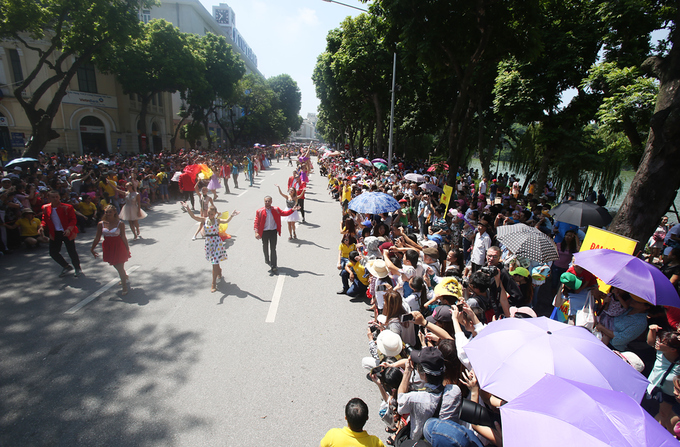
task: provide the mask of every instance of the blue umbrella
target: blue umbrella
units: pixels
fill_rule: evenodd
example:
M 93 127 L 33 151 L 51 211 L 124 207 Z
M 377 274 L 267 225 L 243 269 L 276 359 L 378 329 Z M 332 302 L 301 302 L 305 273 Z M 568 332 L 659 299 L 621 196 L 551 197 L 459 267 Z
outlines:
M 385 193 L 377 192 L 364 192 L 349 202 L 348 207 L 357 212 L 367 214 L 380 214 L 395 211 L 401 208 L 400 204 L 391 196 Z
M 38 160 L 33 158 L 23 157 L 25 158 L 17 158 L 12 160 L 6 164 L 5 168 L 9 168 L 15 166 L 32 163 L 34 162 L 38 162 Z

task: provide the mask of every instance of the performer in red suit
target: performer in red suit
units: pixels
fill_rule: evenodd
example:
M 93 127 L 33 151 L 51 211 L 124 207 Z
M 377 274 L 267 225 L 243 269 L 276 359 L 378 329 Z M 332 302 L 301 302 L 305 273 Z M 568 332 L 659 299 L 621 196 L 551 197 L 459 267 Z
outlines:
M 277 236 L 281 234 L 281 216 L 288 216 L 301 207 L 297 206 L 287 211 L 282 210 L 278 207 L 272 207 L 272 196 L 266 196 L 264 199 L 265 206 L 256 211 L 256 215 L 254 225 L 255 237 L 262 240 L 265 259 L 265 263 L 271 266 L 270 272 L 277 273 L 277 256 L 276 252 Z
M 75 268 L 74 276 L 78 277 L 82 273 L 79 260 L 74 241 L 78 232 L 77 221 L 74 208 L 70 204 L 61 203 L 59 192 L 55 191 L 50 191 L 48 195 L 50 203 L 43 206 L 42 225 L 43 229 L 47 228 L 49 236 L 49 252 L 51 257 L 63 268 L 60 277 L 62 277 Z M 66 245 L 67 251 L 72 262 L 73 266 L 69 265 L 60 253 L 63 244 Z
M 300 209 L 300 213 L 302 217 L 302 222 L 306 224 L 305 215 L 304 202 L 307 183 L 300 178 L 300 174 L 298 170 L 295 170 L 293 176 L 289 177 L 288 184 L 288 190 L 292 187 L 295 188 L 297 194 L 298 200 L 298 204 Z

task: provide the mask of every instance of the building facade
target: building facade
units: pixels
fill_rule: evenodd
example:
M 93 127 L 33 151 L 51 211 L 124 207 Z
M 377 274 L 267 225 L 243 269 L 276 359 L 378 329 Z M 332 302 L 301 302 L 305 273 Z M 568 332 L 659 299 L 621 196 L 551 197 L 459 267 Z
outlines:
M 92 65 L 88 64 L 81 67 L 70 83 L 59 110 L 53 121 L 53 129 L 61 136 L 47 143 L 44 151 L 82 154 L 89 153 L 111 154 L 118 152 L 140 152 L 144 146 L 149 151 L 159 152 L 169 145 L 170 133 L 172 129 L 171 98 L 169 94 L 157 95 L 152 102 L 147 119 L 148 136 L 141 136 L 138 130 L 140 126 L 139 119 L 140 103 L 136 98 L 123 94 L 122 88 L 113 75 L 103 74 Z M 22 151 L 32 132 L 30 123 L 19 102 L 14 96 L 14 90 L 37 65 L 39 56 L 35 51 L 25 48 L 19 41 L 5 40 L 0 42 L 0 147 L 16 152 Z M 26 98 L 49 77 L 50 73 L 46 68 L 40 72 L 25 93 Z M 44 108 L 53 97 L 58 85 L 51 87 L 38 105 Z M 49 46 L 47 41 L 35 41 L 27 37 L 29 45 L 45 48 Z
M 311 142 L 317 140 L 316 133 L 317 115 L 313 113 L 308 113 L 307 118 L 303 119 L 303 123 L 298 131 L 292 133 L 291 138 L 291 142 L 298 142 L 302 143 Z

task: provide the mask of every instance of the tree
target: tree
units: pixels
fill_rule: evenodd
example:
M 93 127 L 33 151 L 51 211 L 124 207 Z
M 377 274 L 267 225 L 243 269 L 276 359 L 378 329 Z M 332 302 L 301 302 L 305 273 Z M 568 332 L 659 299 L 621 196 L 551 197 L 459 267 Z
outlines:
M 182 91 L 195 84 L 204 80 L 205 61 L 201 56 L 192 50 L 190 37 L 170 23 L 161 19 L 151 21 L 143 27 L 142 32 L 131 44 L 121 48 L 116 54 L 112 69 L 126 94 L 136 94 L 141 97 L 140 122 L 140 131 L 143 136 L 147 134 L 146 114 L 153 97 L 160 93 Z
M 297 84 L 289 74 L 282 74 L 277 76 L 269 78 L 267 81 L 270 87 L 276 95 L 278 107 L 282 110 L 286 121 L 286 125 L 289 133 L 299 130 L 304 119 L 299 114 L 301 107 L 301 93 Z
M 44 0 L 39 2 L 20 0 L 0 0 L 0 38 L 20 41 L 26 49 L 38 53 L 38 62 L 14 89 L 14 95 L 26 114 L 31 125 L 32 135 L 24 155 L 36 157 L 48 142 L 59 137 L 59 133 L 52 129 L 52 124 L 71 81 L 81 66 L 92 62 L 104 72 L 108 67 L 108 60 L 115 50 L 126 45 L 140 33 L 140 24 L 138 18 L 130 12 L 149 7 L 156 3 L 150 0 Z M 39 74 L 45 72 L 48 76 L 40 83 Z
M 259 76 L 251 73 L 243 77 L 236 86 L 234 94 L 229 103 L 227 117 L 218 119 L 218 123 L 229 140 L 231 147 L 243 142 L 250 143 L 268 143 L 272 144 L 282 140 L 287 137 L 287 129 L 285 117 L 281 109 L 276 106 L 276 96 L 265 80 Z M 234 109 L 239 109 L 239 113 L 235 113 Z
M 617 233 L 638 240 L 642 246 L 653 233 L 660 219 L 670 208 L 680 187 L 680 113 L 680 36 L 677 27 L 680 12 L 676 2 L 657 1 L 653 3 L 658 16 L 670 30 L 668 42 L 670 46 L 669 52 L 655 55 L 646 60 L 644 66 L 649 68 L 659 81 L 659 91 L 644 152 L 638 169 L 627 194 L 610 228 Z M 641 15 L 648 13 L 646 2 L 637 2 L 639 8 L 637 12 Z
M 375 0 L 370 9 L 383 17 L 390 28 L 389 39 L 394 42 L 399 42 L 399 52 L 405 54 L 406 64 L 417 64 L 423 66 L 431 79 L 446 78 L 454 87 L 455 93 L 449 99 L 452 105 L 448 114 L 448 163 L 450 168 L 447 182 L 451 185 L 455 183 L 456 167 L 460 161 L 470 122 L 471 106 L 470 97 L 474 87 L 474 80 L 480 66 L 490 64 L 494 66 L 500 60 L 510 55 L 530 56 L 537 48 L 534 22 L 537 22 L 538 0 L 512 0 L 501 2 L 490 0 L 479 0 L 467 2 L 448 0 L 417 2 L 410 0 Z

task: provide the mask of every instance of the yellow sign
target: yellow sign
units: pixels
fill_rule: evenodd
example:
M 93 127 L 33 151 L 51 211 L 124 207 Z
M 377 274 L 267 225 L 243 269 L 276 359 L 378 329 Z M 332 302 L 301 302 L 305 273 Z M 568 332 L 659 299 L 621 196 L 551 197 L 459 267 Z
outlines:
M 444 204 L 448 210 L 449 202 L 453 192 L 453 188 L 449 185 L 445 185 L 443 188 L 444 192 L 441 196 L 440 201 L 440 203 Z
M 636 240 L 622 236 L 612 232 L 595 227 L 589 226 L 582 244 L 580 251 L 584 251 L 596 249 L 608 249 L 632 255 L 638 242 Z M 598 279 L 598 286 L 601 291 L 607 293 L 611 287 Z

